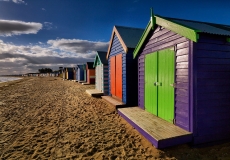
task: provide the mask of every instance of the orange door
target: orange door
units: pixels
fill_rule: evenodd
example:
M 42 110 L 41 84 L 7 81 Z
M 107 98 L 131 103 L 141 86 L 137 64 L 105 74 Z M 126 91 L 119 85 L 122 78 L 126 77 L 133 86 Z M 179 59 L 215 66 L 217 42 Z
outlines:
M 90 83 L 90 71 L 91 70 L 87 69 L 87 83 Z
M 116 81 L 115 82 L 116 79 L 116 67 L 115 63 L 116 65 L 116 60 L 115 56 L 113 57 L 111 57 L 110 60 L 110 87 L 111 93 L 112 95 L 116 95 L 116 89 L 115 91 L 116 87 L 115 83 Z
M 122 54 L 120 54 L 116 56 L 116 95 L 117 97 L 122 99 Z

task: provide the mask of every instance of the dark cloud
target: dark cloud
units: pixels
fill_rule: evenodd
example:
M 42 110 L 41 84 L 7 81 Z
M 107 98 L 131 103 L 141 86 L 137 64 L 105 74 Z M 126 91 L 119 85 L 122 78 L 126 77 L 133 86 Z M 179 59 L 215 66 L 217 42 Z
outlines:
M 84 40 L 74 39 L 71 40 L 67 39 L 60 39 L 56 40 L 49 40 L 47 43 L 51 45 L 54 48 L 58 48 L 65 51 L 69 51 L 72 52 L 85 54 L 90 52 L 97 51 L 107 51 L 109 43 L 107 42 L 97 42 Z
M 22 67 L 23 62 L 19 63 L 21 62 L 14 63 L 16 62 L 0 62 L 0 67 L 2 68 L 6 67 L 7 68 L 13 68 Z
M 5 36 L 19 35 L 24 34 L 35 34 L 42 28 L 42 24 L 41 23 L 29 22 L 18 21 L 10 20 L 0 20 L 0 35 Z
M 4 53 L 0 54 L 0 59 L 15 58 L 15 59 L 20 58 L 27 60 L 25 61 L 24 61 L 23 65 L 32 64 L 59 64 L 57 63 L 73 64 L 82 63 L 90 61 L 92 62 L 94 60 L 94 56 L 93 58 L 75 57 L 59 57 L 43 56 L 37 57 L 24 55 L 22 54 L 15 54 L 7 53 Z M 14 63 L 18 63 L 16 59 Z

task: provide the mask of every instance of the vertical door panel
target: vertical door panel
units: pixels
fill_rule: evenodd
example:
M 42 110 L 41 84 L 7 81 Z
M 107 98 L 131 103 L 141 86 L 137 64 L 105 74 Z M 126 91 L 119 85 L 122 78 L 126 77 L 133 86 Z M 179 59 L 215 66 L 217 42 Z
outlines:
M 87 70 L 85 68 L 84 73 L 84 81 L 87 81 Z
M 90 83 L 90 71 L 91 70 L 87 69 L 87 82 Z
M 99 90 L 102 91 L 103 91 L 102 88 L 102 78 L 101 80 L 102 76 L 102 69 L 101 71 L 102 64 L 101 64 L 99 65 L 98 66 L 98 80 Z
M 110 91 L 112 95 L 115 95 L 116 93 L 116 89 L 115 91 L 116 87 L 115 81 L 116 83 L 115 79 L 116 81 L 116 57 L 114 56 L 115 57 L 111 57 L 110 60 Z
M 170 122 L 173 122 L 174 116 L 174 88 L 172 85 L 174 82 L 174 77 L 175 67 L 174 62 L 175 64 L 174 57 L 174 51 L 167 49 L 168 50 L 163 50 L 158 52 L 158 81 L 159 81 L 161 85 L 159 86 L 158 87 L 158 116 Z
M 96 89 L 99 90 L 99 74 L 98 69 L 99 71 L 99 65 L 96 65 L 96 70 L 95 77 L 96 75 L 95 80 Z
M 122 54 L 118 54 L 120 55 L 116 55 L 116 96 L 122 99 Z
M 102 65 L 97 65 L 97 82 L 98 90 L 102 91 L 101 90 L 101 89 L 100 85 L 101 87 L 100 83 L 101 85 L 100 76 L 101 76 L 100 73 L 100 66 Z
M 149 112 L 155 114 L 153 115 L 157 115 L 157 86 L 153 84 L 156 82 L 157 82 L 157 52 L 155 52 L 151 54 L 147 54 L 145 58 L 145 109 Z
M 101 84 L 100 82 L 101 86 L 101 91 L 104 92 L 104 87 L 103 89 L 104 84 L 103 77 L 103 73 L 104 69 L 103 71 L 103 65 L 101 63 L 100 68 L 100 74 L 101 72 L 100 76 L 100 80 Z
M 103 66 L 101 63 L 100 68 L 101 74 L 100 78 L 101 84 L 101 91 L 104 92 L 104 82 L 103 78 L 104 74 L 103 71 L 104 73 Z

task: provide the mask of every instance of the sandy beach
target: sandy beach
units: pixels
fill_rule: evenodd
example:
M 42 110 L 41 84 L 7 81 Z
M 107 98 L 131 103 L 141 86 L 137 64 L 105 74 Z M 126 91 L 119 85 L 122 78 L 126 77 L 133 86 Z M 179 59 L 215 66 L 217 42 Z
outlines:
M 60 78 L 50 77 L 45 78 L 37 77 L 33 78 L 28 78 L 0 84 L 0 159 L 13 159 L 17 160 L 22 159 L 35 159 L 39 160 L 48 159 L 75 159 L 94 160 L 98 159 L 119 160 L 128 159 L 132 160 L 136 159 L 140 160 L 149 159 L 171 159 L 194 160 L 204 159 L 207 160 L 230 160 L 230 142 L 216 144 L 211 146 L 199 147 L 193 147 L 186 144 L 168 148 L 162 150 L 158 150 L 121 117 L 117 113 L 115 109 L 100 98 L 95 98 L 88 96 L 85 92 L 86 89 L 93 89 L 95 85 L 90 85 L 84 86 L 75 82 L 69 81 L 64 81 Z

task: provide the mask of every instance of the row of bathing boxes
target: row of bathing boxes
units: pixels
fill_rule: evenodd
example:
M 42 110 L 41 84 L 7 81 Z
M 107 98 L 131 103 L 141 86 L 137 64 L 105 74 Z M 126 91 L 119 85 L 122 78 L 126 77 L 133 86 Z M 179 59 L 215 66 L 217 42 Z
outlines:
M 118 113 L 146 138 L 157 148 L 163 148 L 180 144 L 187 143 L 195 145 L 217 141 L 226 140 L 230 138 L 230 26 L 196 21 L 178 19 L 152 15 L 150 20 L 145 29 L 141 29 L 129 27 L 114 26 L 111 37 L 109 47 L 107 52 L 97 52 L 94 62 L 88 62 L 85 64 L 80 64 L 74 68 L 64 68 L 63 78 L 83 81 L 87 84 L 95 84 L 95 90 L 87 90 L 87 94 L 96 95 L 101 94 L 103 99 L 116 106 Z

